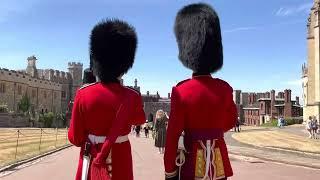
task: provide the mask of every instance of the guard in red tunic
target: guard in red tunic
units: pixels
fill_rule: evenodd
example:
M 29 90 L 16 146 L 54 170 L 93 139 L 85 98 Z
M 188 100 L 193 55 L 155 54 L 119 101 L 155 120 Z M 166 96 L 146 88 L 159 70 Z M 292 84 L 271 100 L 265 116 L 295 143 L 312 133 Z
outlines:
M 71 121 L 68 136 L 70 142 L 76 146 L 81 147 L 78 168 L 76 176 L 76 180 L 90 179 L 93 180 L 102 179 L 123 180 L 133 180 L 131 148 L 128 136 L 131 130 L 131 125 L 139 125 L 145 123 L 145 115 L 143 110 L 142 99 L 140 93 L 132 89 L 122 86 L 120 82 L 120 77 L 131 68 L 134 62 L 137 40 L 135 30 L 131 26 L 124 22 L 119 20 L 105 20 L 96 25 L 92 31 L 90 39 L 90 56 L 93 61 L 93 70 L 95 75 L 97 75 L 98 82 L 87 85 L 78 90 L 74 102 Z
M 218 179 L 225 179 L 233 175 L 224 138 L 224 133 L 234 127 L 237 119 L 237 112 L 236 107 L 233 101 L 233 89 L 228 83 L 220 79 L 212 77 L 211 74 L 222 68 L 223 62 L 223 55 L 221 33 L 219 19 L 217 13 L 208 5 L 201 3 L 189 5 L 183 8 L 178 12 L 175 23 L 175 33 L 179 51 L 179 58 L 182 64 L 193 71 L 192 78 L 182 81 L 172 89 L 171 110 L 167 132 L 167 136 L 164 159 L 166 175 L 166 179 L 175 179 L 188 180 L 203 179 L 207 180 Z

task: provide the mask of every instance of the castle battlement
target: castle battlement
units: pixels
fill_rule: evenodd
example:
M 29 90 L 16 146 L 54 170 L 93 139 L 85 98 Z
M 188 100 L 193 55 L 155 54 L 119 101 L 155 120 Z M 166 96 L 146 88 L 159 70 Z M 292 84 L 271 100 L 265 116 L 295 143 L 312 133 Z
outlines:
M 35 111 L 42 112 L 46 111 L 57 112 L 65 112 L 68 106 L 68 103 L 72 100 L 76 93 L 76 90 L 82 86 L 82 78 L 83 64 L 78 62 L 72 62 L 68 63 L 67 72 L 53 69 L 40 69 L 36 68 L 37 57 L 33 56 L 27 57 L 27 66 L 25 70 L 11 70 L 3 68 L 0 68 L 0 85 L 1 89 L 0 96 L 0 103 L 4 103 L 8 104 L 8 108 L 13 111 L 19 111 L 17 104 L 25 94 L 28 94 Z
M 0 72 L 1 76 L 0 77 L 0 81 L 3 80 L 20 84 L 24 84 L 30 86 L 35 86 L 46 89 L 52 89 L 57 90 L 62 89 L 58 87 L 60 87 L 60 83 L 48 80 L 49 79 L 41 78 L 31 77 L 30 75 L 22 71 L 9 70 L 4 68 L 0 68 Z
M 36 60 L 38 59 L 34 56 L 36 55 L 33 55 L 29 57 L 28 56 L 27 60 Z
M 75 63 L 77 62 L 69 62 L 68 64 L 69 68 L 82 68 L 83 66 L 83 64 L 79 62 Z

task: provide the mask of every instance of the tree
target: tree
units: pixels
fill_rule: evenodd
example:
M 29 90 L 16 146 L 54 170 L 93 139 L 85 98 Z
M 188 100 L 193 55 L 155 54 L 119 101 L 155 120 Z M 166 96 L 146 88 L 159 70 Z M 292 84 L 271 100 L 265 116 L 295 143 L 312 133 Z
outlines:
M 68 124 L 67 123 L 66 113 L 60 113 L 59 115 L 59 119 L 62 123 L 63 128 L 64 127 Z
M 51 112 L 47 113 L 45 113 L 43 117 L 44 125 L 44 127 L 49 128 L 51 128 L 54 118 L 54 114 Z
M 0 113 L 7 112 L 8 112 L 8 106 L 5 104 L 0 104 Z
M 31 105 L 29 97 L 25 94 L 22 98 L 18 104 L 18 106 L 19 110 L 23 112 L 24 113 L 28 112 L 30 108 Z

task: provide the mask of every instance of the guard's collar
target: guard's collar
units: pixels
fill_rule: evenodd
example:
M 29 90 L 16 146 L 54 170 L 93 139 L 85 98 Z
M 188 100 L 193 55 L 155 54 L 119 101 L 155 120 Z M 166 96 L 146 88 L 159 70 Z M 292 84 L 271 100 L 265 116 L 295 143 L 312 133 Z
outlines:
M 193 73 L 192 76 L 192 78 L 207 77 L 212 77 L 210 73 Z

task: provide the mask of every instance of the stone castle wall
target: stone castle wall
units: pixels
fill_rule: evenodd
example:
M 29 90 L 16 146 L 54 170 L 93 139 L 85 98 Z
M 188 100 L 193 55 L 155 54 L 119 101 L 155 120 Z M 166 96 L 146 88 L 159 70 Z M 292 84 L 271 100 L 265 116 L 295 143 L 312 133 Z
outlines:
M 7 104 L 9 111 L 18 111 L 18 104 L 24 95 L 28 95 L 30 99 L 32 106 L 31 104 L 33 110 L 43 111 L 60 112 L 61 110 L 61 94 L 63 90 L 62 88 L 62 84 L 44 79 L 33 78 L 29 75 L 25 73 L 7 70 L 8 69 L 0 69 L 0 104 Z
M 168 115 L 170 115 L 170 105 L 171 105 L 170 101 L 166 102 L 144 102 L 144 110 L 146 118 L 147 118 L 151 115 L 149 114 L 152 114 L 154 119 L 156 116 L 156 112 L 161 109 L 162 110 L 166 112 L 167 112 Z

